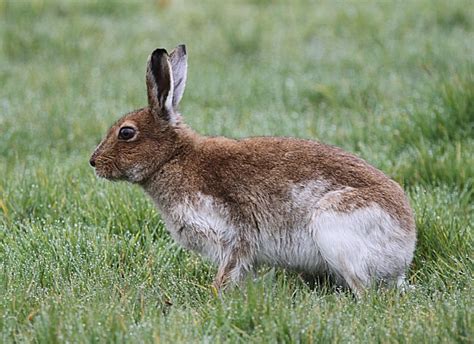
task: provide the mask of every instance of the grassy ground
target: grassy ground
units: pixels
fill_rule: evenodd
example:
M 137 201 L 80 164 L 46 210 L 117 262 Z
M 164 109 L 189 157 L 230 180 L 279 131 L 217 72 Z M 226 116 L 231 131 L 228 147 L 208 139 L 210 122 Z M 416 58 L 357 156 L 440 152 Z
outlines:
M 200 2 L 169 1 L 129 2 L 0 2 L 0 342 L 232 342 L 472 342 L 473 338 L 474 106 L 474 6 L 471 1 L 351 2 L 292 2 L 291 6 L 274 1 Z M 172 243 L 150 201 L 134 186 L 97 180 L 88 164 L 89 155 L 110 124 L 123 113 L 146 104 L 144 73 L 146 57 L 157 46 L 171 48 L 184 41 L 188 46 L 190 70 L 182 111 L 188 123 L 201 133 L 233 136 L 280 135 L 319 139 L 357 153 L 401 183 L 408 192 L 417 217 L 418 245 L 409 278 L 417 289 L 401 296 L 392 292 L 373 292 L 360 302 L 327 286 L 311 289 L 292 274 L 263 268 L 257 281 L 226 294 L 222 300 L 215 299 L 208 288 L 216 268 Z

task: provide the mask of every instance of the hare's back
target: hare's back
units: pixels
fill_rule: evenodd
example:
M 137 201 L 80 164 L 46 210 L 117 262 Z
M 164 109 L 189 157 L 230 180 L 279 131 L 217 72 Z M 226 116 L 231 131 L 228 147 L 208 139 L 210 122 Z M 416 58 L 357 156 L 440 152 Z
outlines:
M 235 181 L 245 181 L 249 184 L 267 182 L 272 182 L 282 185 L 286 182 L 298 183 L 307 181 L 324 180 L 337 188 L 349 186 L 358 188 L 388 182 L 389 178 L 380 171 L 363 160 L 339 148 L 315 141 L 289 138 L 258 137 L 239 140 L 232 140 L 221 138 L 210 138 L 203 146 L 201 154 L 202 169 L 212 175 L 218 175 L 220 179 L 231 178 Z

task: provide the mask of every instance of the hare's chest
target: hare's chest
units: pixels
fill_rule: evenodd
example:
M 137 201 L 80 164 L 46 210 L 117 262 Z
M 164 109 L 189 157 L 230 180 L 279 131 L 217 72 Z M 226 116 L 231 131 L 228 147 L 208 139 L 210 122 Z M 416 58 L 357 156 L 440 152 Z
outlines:
M 162 211 L 162 215 L 167 229 L 175 240 L 184 247 L 203 255 L 215 262 L 219 262 L 226 247 L 232 244 L 235 239 L 236 235 L 234 228 L 229 222 L 229 217 L 224 208 L 208 196 L 199 195 L 196 200 L 180 202 L 176 204 L 167 211 Z

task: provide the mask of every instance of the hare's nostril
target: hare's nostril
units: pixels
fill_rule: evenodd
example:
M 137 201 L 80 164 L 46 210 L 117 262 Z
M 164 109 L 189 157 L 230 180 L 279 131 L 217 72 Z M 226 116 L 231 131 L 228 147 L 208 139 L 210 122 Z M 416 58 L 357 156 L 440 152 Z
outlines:
M 95 159 L 91 158 L 89 161 L 90 165 L 93 167 L 95 167 L 96 163 L 95 165 Z

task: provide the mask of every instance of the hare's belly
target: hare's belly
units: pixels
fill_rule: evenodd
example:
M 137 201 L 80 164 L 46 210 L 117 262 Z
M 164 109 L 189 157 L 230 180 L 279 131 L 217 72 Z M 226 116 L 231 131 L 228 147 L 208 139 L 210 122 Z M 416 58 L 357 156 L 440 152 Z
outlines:
M 296 229 L 276 232 L 266 231 L 261 234 L 259 247 L 257 257 L 257 263 L 271 265 L 302 272 L 315 273 L 324 272 L 327 268 L 326 264 L 321 254 L 317 244 L 313 238 L 308 232 L 308 228 L 300 228 Z

